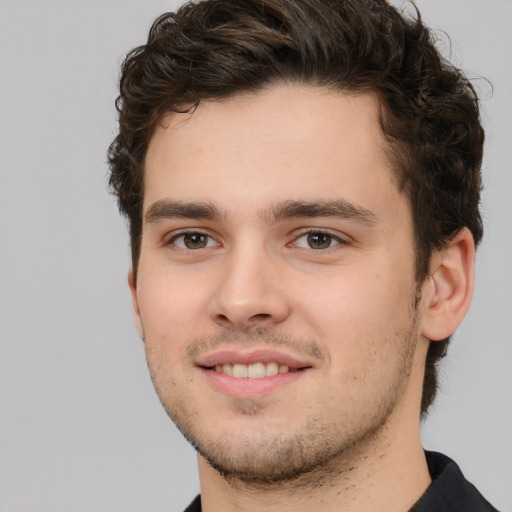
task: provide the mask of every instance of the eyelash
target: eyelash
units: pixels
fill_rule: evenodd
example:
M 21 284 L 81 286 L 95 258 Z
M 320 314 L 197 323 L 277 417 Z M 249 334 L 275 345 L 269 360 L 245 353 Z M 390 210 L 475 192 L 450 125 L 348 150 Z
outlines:
M 212 236 L 208 234 L 201 231 L 190 229 L 192 230 L 188 230 L 182 231 L 172 236 L 172 237 L 165 241 L 165 245 L 173 245 L 179 249 L 187 251 L 192 251 L 209 247 L 213 246 L 209 244 L 213 241 L 217 246 L 218 244 Z M 197 248 L 181 247 L 175 242 L 181 238 L 185 239 L 186 236 L 194 236 L 194 235 L 198 236 L 203 237 L 207 239 L 206 246 Z
M 297 247 L 300 249 L 308 249 L 317 252 L 326 252 L 331 250 L 340 245 L 348 245 L 349 242 L 339 236 L 322 229 L 311 228 L 303 232 L 296 237 L 291 243 L 287 244 L 288 247 Z M 323 235 L 329 238 L 331 242 L 337 242 L 324 248 L 316 248 L 310 247 L 306 248 L 297 246 L 297 241 L 304 237 L 307 237 L 311 235 Z

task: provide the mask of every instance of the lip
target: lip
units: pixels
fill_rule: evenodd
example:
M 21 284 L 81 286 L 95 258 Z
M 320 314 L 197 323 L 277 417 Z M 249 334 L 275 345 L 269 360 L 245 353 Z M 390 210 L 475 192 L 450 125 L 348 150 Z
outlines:
M 196 362 L 196 366 L 214 389 L 233 398 L 257 398 L 264 397 L 306 376 L 313 367 L 312 363 L 305 359 L 300 359 L 289 354 L 271 350 L 252 350 L 248 351 L 222 350 L 203 356 Z M 279 365 L 285 365 L 291 368 L 289 372 L 261 378 L 236 378 L 214 370 L 214 366 L 225 364 L 240 364 L 251 365 L 259 362 L 264 363 L 275 362 Z
M 257 378 L 236 378 L 214 370 L 206 368 L 199 368 L 213 388 L 222 393 L 235 398 L 257 398 L 266 396 L 279 389 L 290 384 L 303 377 L 310 371 L 310 368 L 290 372 L 269 377 Z
M 280 365 L 285 365 L 292 369 L 300 369 L 312 367 L 314 366 L 312 362 L 306 359 L 300 359 L 292 355 L 272 350 L 262 349 L 245 351 L 237 350 L 226 350 L 216 351 L 213 353 L 204 355 L 196 361 L 196 366 L 204 368 L 211 368 L 216 365 L 229 364 L 243 364 L 248 365 L 260 362 L 265 363 L 275 362 Z

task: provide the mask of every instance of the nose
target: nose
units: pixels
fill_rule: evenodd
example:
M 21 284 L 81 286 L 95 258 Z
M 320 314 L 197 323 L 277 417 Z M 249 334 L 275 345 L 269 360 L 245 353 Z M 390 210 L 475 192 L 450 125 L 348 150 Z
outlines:
M 290 315 L 291 308 L 286 292 L 286 282 L 278 261 L 262 251 L 258 252 L 245 248 L 240 248 L 224 261 L 217 277 L 217 285 L 210 303 L 210 316 L 213 321 L 221 326 L 245 332 L 262 327 L 271 327 L 281 323 Z

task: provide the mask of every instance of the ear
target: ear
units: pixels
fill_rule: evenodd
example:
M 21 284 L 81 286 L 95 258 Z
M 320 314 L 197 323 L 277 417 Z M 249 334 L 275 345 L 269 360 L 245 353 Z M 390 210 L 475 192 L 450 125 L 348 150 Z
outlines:
M 131 268 L 128 274 L 128 282 L 131 293 L 133 314 L 134 318 L 134 322 L 137 330 L 141 338 L 144 340 L 144 333 L 138 304 L 136 284 L 136 279 L 134 273 L 133 268 Z
M 469 308 L 472 296 L 474 284 L 474 270 L 475 246 L 472 234 L 467 228 L 463 228 L 452 238 L 448 242 L 446 247 L 433 255 L 431 261 L 431 275 L 427 280 L 424 286 L 424 305 L 425 309 L 422 321 L 421 334 L 432 341 L 436 341 L 444 339 L 451 335 L 461 323 Z

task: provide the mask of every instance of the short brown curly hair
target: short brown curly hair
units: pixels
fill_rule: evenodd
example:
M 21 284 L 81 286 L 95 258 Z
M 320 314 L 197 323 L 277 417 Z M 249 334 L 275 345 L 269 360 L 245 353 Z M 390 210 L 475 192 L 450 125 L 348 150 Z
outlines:
M 204 100 L 221 99 L 245 92 L 255 92 L 279 83 L 298 83 L 354 93 L 374 93 L 380 97 L 382 108 L 380 122 L 400 190 L 406 194 L 411 206 L 416 238 L 416 277 L 419 284 L 428 276 L 431 254 L 462 228 L 469 228 L 477 245 L 481 239 L 483 231 L 479 209 L 484 133 L 480 122 L 478 97 L 465 75 L 440 56 L 430 31 L 423 23 L 417 9 L 415 18 L 406 17 L 384 0 L 204 0 L 186 3 L 175 13 L 165 13 L 154 22 L 146 44 L 132 50 L 124 61 L 116 105 L 119 115 L 119 133 L 108 150 L 111 189 L 117 197 L 120 210 L 129 220 L 133 268 L 136 274 L 142 233 L 142 208 L 144 189 L 144 158 L 155 126 L 167 112 L 186 112 Z M 448 339 L 429 344 L 422 400 L 422 414 L 426 413 L 437 391 L 437 363 L 446 353 Z

